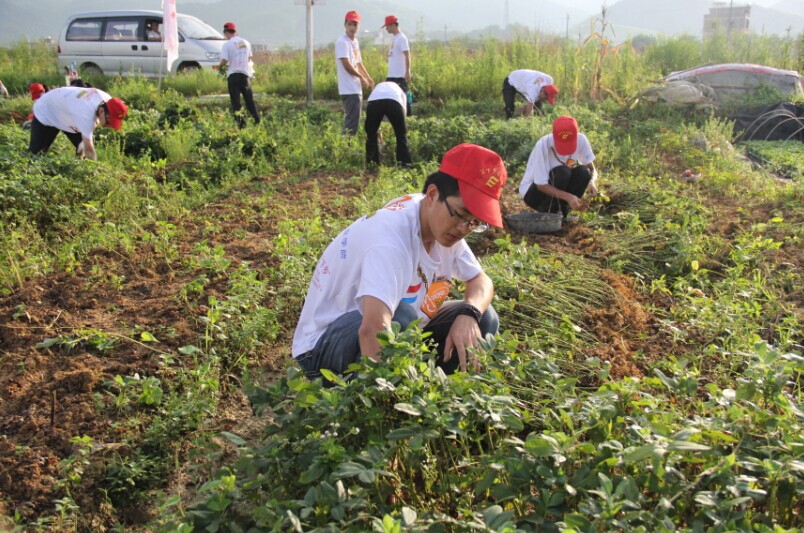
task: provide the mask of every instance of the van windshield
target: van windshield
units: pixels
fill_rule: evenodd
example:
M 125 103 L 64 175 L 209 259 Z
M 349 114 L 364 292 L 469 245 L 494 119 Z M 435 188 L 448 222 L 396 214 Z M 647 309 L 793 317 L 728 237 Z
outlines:
M 225 40 L 225 38 L 217 31 L 205 23 L 197 19 L 191 17 L 179 15 L 178 20 L 178 28 L 184 37 L 195 40 Z

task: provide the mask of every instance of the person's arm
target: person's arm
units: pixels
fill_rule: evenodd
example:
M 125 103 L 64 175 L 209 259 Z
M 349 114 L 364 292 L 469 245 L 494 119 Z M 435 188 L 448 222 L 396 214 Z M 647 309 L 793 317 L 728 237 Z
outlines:
M 348 58 L 344 57 L 343 58 L 339 58 L 347 73 L 353 76 L 360 78 L 362 83 L 367 84 L 366 80 L 363 79 L 363 75 L 352 65 Z
M 393 314 L 386 304 L 377 298 L 370 296 L 362 296 L 362 321 L 358 331 L 358 336 L 361 354 L 377 362 L 381 361 L 380 350 L 380 345 L 377 339 L 377 334 L 383 331 L 390 331 Z
M 371 89 L 375 88 L 374 87 L 374 82 L 373 80 L 365 68 L 361 61 L 357 66 L 362 75 L 363 82 Z
M 458 315 L 453 323 L 445 342 L 444 353 L 444 360 L 448 361 L 452 356 L 453 351 L 457 352 L 459 360 L 459 366 L 462 371 L 466 371 L 468 362 L 475 370 L 479 370 L 479 365 L 467 349 L 476 345 L 481 336 L 479 325 L 475 318 L 467 315 Z M 491 303 L 493 296 L 493 282 L 483 271 L 465 283 L 464 302 L 473 306 L 479 310 L 482 315 Z M 453 305 L 461 305 L 460 302 Z
M 409 84 L 411 80 L 411 59 L 409 51 L 404 51 L 405 65 L 405 81 Z
M 591 179 L 587 187 L 591 195 L 597 195 L 598 191 L 596 183 L 598 175 L 596 168 L 593 162 L 590 163 L 585 166 L 589 169 L 591 175 Z
M 88 159 L 95 161 L 97 160 L 97 155 L 95 150 L 93 137 L 88 137 L 82 136 L 83 152 L 78 154 L 82 157 Z
M 576 210 L 580 209 L 581 205 L 580 199 L 576 196 L 568 192 L 559 189 L 548 183 L 549 184 L 537 184 L 538 190 L 545 194 L 558 199 L 566 201 L 571 208 Z

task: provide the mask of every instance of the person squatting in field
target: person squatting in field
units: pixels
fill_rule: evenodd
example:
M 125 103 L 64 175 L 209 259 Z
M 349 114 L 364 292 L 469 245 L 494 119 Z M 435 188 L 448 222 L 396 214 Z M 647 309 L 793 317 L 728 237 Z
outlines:
M 578 209 L 582 206 L 580 199 L 587 190 L 594 196 L 598 193 L 596 185 L 597 172 L 594 163 L 595 156 L 586 136 L 578 131 L 578 125 L 575 119 L 569 116 L 560 116 L 553 122 L 553 132 L 539 139 L 529 157 L 519 191 L 525 203 L 530 207 L 540 212 L 562 212 L 565 219 L 570 209 Z
M 543 114 L 542 105 L 545 100 L 554 106 L 556 97 L 559 92 L 558 88 L 554 85 L 553 78 L 549 75 L 535 70 L 520 69 L 511 72 L 504 80 L 502 90 L 506 116 L 509 120 L 515 113 L 515 100 L 517 93 L 525 99 L 525 103 L 516 113 L 526 116 L 532 116 L 534 107 Z
M 293 340 L 292 355 L 311 379 L 319 377 L 323 368 L 340 374 L 363 356 L 380 361 L 378 333 L 390 330 L 392 320 L 404 329 L 418 318 L 423 331 L 433 333 L 429 341 L 436 345 L 437 363 L 447 372 L 480 368 L 472 350 L 481 338 L 498 331 L 499 319 L 492 305 L 493 285 L 464 239 L 471 232 L 483 232 L 489 225 L 503 227 L 499 199 L 508 175 L 502 160 L 494 151 L 466 142 L 453 148 L 444 155 L 439 170 L 426 178 L 422 193 L 407 194 L 391 201 L 372 215 L 360 218 L 340 233 L 325 250 L 315 269 Z M 455 278 L 465 284 L 463 300 L 446 301 Z
M 34 102 L 29 151 L 35 154 L 48 151 L 60 131 L 64 132 L 75 147 L 77 156 L 97 160 L 93 136 L 95 128 L 107 126 L 119 131 L 128 111 L 126 104 L 121 99 L 111 97 L 108 93 L 94 88 L 72 87 L 59 87 L 43 94 Z

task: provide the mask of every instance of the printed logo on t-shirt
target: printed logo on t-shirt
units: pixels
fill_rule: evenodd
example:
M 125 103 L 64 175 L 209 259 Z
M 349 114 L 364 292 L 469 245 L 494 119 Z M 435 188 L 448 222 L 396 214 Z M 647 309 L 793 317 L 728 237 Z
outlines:
M 430 285 L 421 307 L 422 312 L 431 319 L 436 315 L 441 306 L 448 297 L 452 284 L 451 280 L 443 279 L 434 282 Z
M 394 211 L 399 210 L 406 208 L 405 203 L 412 199 L 411 195 L 406 195 L 391 202 L 383 208 Z
M 418 298 L 419 292 L 422 286 L 422 282 L 418 284 L 409 286 L 406 291 L 405 295 L 401 300 L 406 303 L 411 305 L 415 303 Z

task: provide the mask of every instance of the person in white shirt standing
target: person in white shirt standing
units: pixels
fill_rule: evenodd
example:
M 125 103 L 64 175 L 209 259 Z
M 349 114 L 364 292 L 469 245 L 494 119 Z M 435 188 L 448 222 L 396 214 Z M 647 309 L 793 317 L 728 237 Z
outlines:
M 398 18 L 394 15 L 385 16 L 385 23 L 383 27 L 387 32 L 393 36 L 393 41 L 389 50 L 388 59 L 388 75 L 385 81 L 391 81 L 397 83 L 406 95 L 406 103 L 407 117 L 412 114 L 410 99 L 407 96 L 411 79 L 411 60 L 409 43 L 407 37 L 400 31 Z
M 59 87 L 43 94 L 34 102 L 29 151 L 35 154 L 48 151 L 60 131 L 64 132 L 76 148 L 76 154 L 92 160 L 97 160 L 93 134 L 96 127 L 108 126 L 116 130 L 121 128 L 123 119 L 127 116 L 128 108 L 121 99 L 112 97 L 103 91 L 93 88 L 71 87 Z
M 542 102 L 547 101 L 553 106 L 559 91 L 550 75 L 535 70 L 519 69 L 511 72 L 504 81 L 502 91 L 505 107 L 506 116 L 509 120 L 514 116 L 515 98 L 518 93 L 526 102 L 520 110 L 520 114 L 531 117 L 535 106 L 541 112 Z
M 378 132 L 383 118 L 387 117 L 394 130 L 396 141 L 396 160 L 398 164 L 405 166 L 411 164 L 411 157 L 408 148 L 406 122 L 406 106 L 407 98 L 401 87 L 396 82 L 386 81 L 376 85 L 368 99 L 365 124 L 366 140 L 366 159 L 367 165 L 379 165 L 380 159 L 378 140 Z
M 228 88 L 231 104 L 231 109 L 240 128 L 245 127 L 245 119 L 241 112 L 241 94 L 244 100 L 246 108 L 254 119 L 255 123 L 260 124 L 260 116 L 255 104 L 250 80 L 253 75 L 252 50 L 249 42 L 237 34 L 237 28 L 234 22 L 226 22 L 224 26 L 224 35 L 227 40 L 221 50 L 220 70 L 226 68 Z
M 595 155 L 586 136 L 578 131 L 577 121 L 571 116 L 560 116 L 554 121 L 552 134 L 545 135 L 536 144 L 528 160 L 519 191 L 526 205 L 540 212 L 562 212 L 565 219 L 570 209 L 578 209 L 582 206 L 580 199 L 588 189 L 593 196 L 598 193 L 596 185 L 597 173 L 594 163 Z
M 439 170 L 426 178 L 422 193 L 411 193 L 395 199 L 371 215 L 362 217 L 341 232 L 324 251 L 313 274 L 292 343 L 292 355 L 311 380 L 320 376 L 322 369 L 344 374 L 350 364 L 365 356 L 380 362 L 381 349 L 377 334 L 390 330 L 392 320 L 404 329 L 419 318 L 422 330 L 432 334 L 427 343 L 436 344 L 437 363 L 446 373 L 480 368 L 473 351 L 480 339 L 498 333 L 499 319 L 491 304 L 494 291 L 493 284 L 464 239 L 470 232 L 482 232 L 490 225 L 503 227 L 499 199 L 508 175 L 502 160 L 495 152 L 477 145 L 465 143 L 452 148 L 444 156 Z M 448 300 L 456 278 L 464 283 L 463 299 Z
M 350 11 L 346 13 L 344 22 L 345 34 L 336 41 L 335 47 L 336 67 L 338 83 L 338 90 L 343 103 L 344 113 L 344 122 L 343 133 L 347 135 L 354 135 L 358 131 L 362 108 L 362 85 L 373 89 L 374 83 L 363 64 L 358 40 L 356 36 L 361 18 L 357 11 Z

